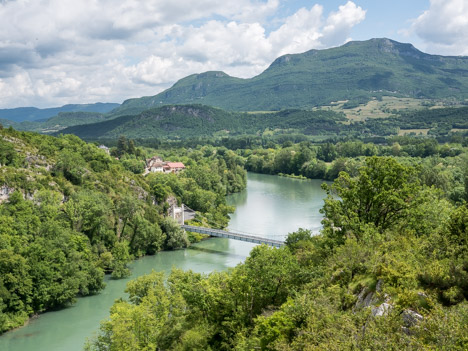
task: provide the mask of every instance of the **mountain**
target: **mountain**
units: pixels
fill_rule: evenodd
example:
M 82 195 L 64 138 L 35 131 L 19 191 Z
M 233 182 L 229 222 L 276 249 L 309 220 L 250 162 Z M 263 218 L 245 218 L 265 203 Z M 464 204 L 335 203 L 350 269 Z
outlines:
M 309 108 L 344 100 L 367 102 L 373 97 L 389 96 L 436 99 L 450 99 L 461 101 L 468 99 L 468 57 L 453 57 L 425 54 L 410 44 L 405 44 L 384 38 L 364 41 L 353 41 L 339 47 L 322 50 L 311 50 L 301 54 L 290 54 L 279 57 L 261 75 L 248 79 L 234 78 L 222 72 L 208 72 L 191 75 L 178 81 L 170 88 L 158 95 L 127 100 L 112 113 L 121 114 L 138 113 L 149 108 L 169 104 L 179 104 L 198 103 L 235 111 L 270 111 L 291 108 Z
M 0 119 L 5 119 L 16 122 L 44 120 L 57 115 L 62 112 L 88 112 L 107 113 L 120 106 L 120 104 L 114 103 L 95 103 L 93 104 L 70 104 L 60 107 L 40 109 L 33 107 L 24 107 L 9 109 L 0 109 Z
M 108 120 L 116 117 L 112 115 L 95 112 L 59 112 L 56 116 L 48 118 L 47 120 L 15 122 L 10 120 L 0 118 L 0 124 L 5 127 L 12 127 L 15 129 L 23 131 L 32 131 L 47 134 L 55 133 L 65 128 L 77 125 L 82 125 L 95 123 Z
M 342 121 L 347 121 L 343 114 L 330 111 L 313 111 L 287 110 L 271 113 L 254 113 L 228 112 L 220 109 L 202 105 L 168 105 L 147 110 L 137 115 L 127 115 L 97 123 L 73 126 L 59 131 L 64 134 L 74 134 L 84 139 L 93 140 L 102 138 L 109 139 L 114 139 L 122 135 L 131 138 L 175 138 L 208 137 L 215 135 L 223 135 L 260 134 L 267 130 L 280 130 L 292 133 L 318 134 L 323 133 L 338 133 L 343 127 Z

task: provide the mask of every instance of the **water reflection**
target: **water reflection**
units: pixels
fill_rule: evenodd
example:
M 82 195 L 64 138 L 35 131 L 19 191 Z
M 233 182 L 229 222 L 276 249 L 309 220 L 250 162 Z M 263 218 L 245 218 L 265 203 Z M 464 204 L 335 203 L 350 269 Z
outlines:
M 248 193 L 248 201 L 244 201 L 240 193 L 228 196 L 228 203 L 236 206 L 236 212 L 232 215 L 229 225 L 230 230 L 244 232 L 263 236 L 275 239 L 281 239 L 299 228 L 309 229 L 316 233 L 320 230 L 322 217 L 319 211 L 322 207 L 325 193 L 321 188 L 322 180 L 302 180 L 261 174 L 249 173 L 246 193 Z

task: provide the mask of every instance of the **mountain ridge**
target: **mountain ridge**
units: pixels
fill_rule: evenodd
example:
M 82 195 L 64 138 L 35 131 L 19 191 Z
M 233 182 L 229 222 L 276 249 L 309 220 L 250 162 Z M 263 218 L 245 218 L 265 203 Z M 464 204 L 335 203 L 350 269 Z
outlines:
M 62 112 L 84 112 L 107 113 L 121 105 L 117 103 L 105 103 L 97 102 L 99 103 L 83 104 L 67 104 L 60 107 L 44 108 L 43 109 L 35 107 L 22 107 L 6 109 L 0 109 L 0 119 L 6 119 L 15 122 L 22 122 L 27 121 L 31 122 L 44 120 L 56 116 Z
M 137 113 L 152 107 L 169 104 L 199 103 L 232 111 L 269 111 L 290 108 L 309 108 L 327 104 L 333 101 L 358 99 L 369 101 L 372 97 L 389 96 L 440 99 L 454 99 L 460 101 L 468 99 L 468 57 L 432 55 L 422 52 L 409 43 L 401 43 L 385 38 L 376 38 L 365 41 L 352 41 L 338 47 L 321 50 L 314 49 L 298 54 L 286 54 L 275 59 L 266 70 L 254 77 L 245 79 L 233 77 L 221 71 L 211 71 L 190 75 L 177 81 L 172 87 L 156 95 L 126 100 L 113 112 L 119 114 Z

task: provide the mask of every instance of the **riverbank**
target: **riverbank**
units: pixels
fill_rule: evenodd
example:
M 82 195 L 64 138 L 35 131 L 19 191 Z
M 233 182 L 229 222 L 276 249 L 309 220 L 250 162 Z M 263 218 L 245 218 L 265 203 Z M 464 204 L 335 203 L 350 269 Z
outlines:
M 169 274 L 173 267 L 201 273 L 207 273 L 217 270 L 225 270 L 245 260 L 253 245 L 240 242 L 232 242 L 226 239 L 213 238 L 209 240 L 204 240 L 185 249 L 170 251 L 161 251 L 154 255 L 141 257 L 130 264 L 131 275 L 127 278 L 116 280 L 105 277 L 106 287 L 100 294 L 78 298 L 76 304 L 57 311 L 49 311 L 29 320 L 27 325 L 10 331 L 0 336 L 0 350 L 17 351 L 33 350 L 38 351 L 82 351 L 86 339 L 91 337 L 98 330 L 99 324 L 102 320 L 108 317 L 110 308 L 116 299 L 126 298 L 127 294 L 124 291 L 128 282 L 137 277 L 149 273 L 153 270 L 162 271 Z
M 278 176 L 283 177 L 285 177 L 295 179 L 306 180 L 310 180 L 310 179 L 304 176 L 300 175 L 290 174 L 278 173 Z
M 150 273 L 152 269 L 168 274 L 173 267 L 203 273 L 225 270 L 243 262 L 255 245 L 239 241 L 217 238 L 212 238 L 192 245 L 188 248 L 174 251 L 162 251 L 152 256 L 144 256 L 130 264 L 131 276 L 120 280 L 105 279 L 107 286 L 100 294 L 78 299 L 76 304 L 62 310 L 44 313 L 25 326 L 0 336 L 0 350 L 19 351 L 29 350 L 40 351 L 81 351 L 86 340 L 98 330 L 100 321 L 109 317 L 110 308 L 116 299 L 126 298 L 124 291 L 128 281 L 142 275 Z M 247 190 L 227 196 L 227 203 L 236 207 L 236 212 L 230 216 L 229 228 L 251 233 L 275 239 L 283 238 L 289 233 L 300 227 L 308 228 L 318 232 L 322 217 L 319 211 L 323 203 L 324 192 L 320 187 L 321 181 L 300 182 L 289 178 L 249 173 L 248 177 Z

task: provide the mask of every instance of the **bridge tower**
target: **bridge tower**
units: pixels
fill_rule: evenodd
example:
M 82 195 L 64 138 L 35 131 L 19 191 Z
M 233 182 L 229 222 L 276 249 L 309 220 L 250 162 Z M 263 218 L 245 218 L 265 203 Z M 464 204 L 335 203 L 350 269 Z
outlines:
M 173 219 L 177 221 L 180 225 L 184 225 L 185 215 L 184 216 L 185 211 L 184 204 L 182 204 L 180 208 L 175 205 L 172 206 L 170 211 Z

